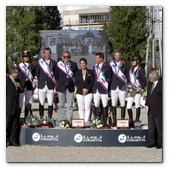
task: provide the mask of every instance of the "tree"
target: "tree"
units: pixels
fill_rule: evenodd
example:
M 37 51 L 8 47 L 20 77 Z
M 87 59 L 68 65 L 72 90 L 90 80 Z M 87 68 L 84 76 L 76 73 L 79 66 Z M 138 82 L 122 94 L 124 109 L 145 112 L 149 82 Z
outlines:
M 142 59 L 142 63 L 145 63 L 145 55 L 146 51 L 147 39 L 146 34 L 148 29 L 146 24 L 147 16 L 147 8 L 144 6 L 112 6 L 111 5 L 109 14 L 111 19 L 110 20 L 108 24 L 108 28 L 107 32 L 108 36 L 113 48 L 113 52 L 112 52 L 111 56 L 114 57 L 114 53 L 118 50 L 123 52 L 123 59 L 127 62 L 131 63 L 130 62 L 131 57 L 135 54 L 137 54 L 141 55 Z
M 40 35 L 39 34 L 39 30 L 41 30 L 44 28 L 43 25 L 43 7 L 35 6 L 9 6 L 7 7 L 6 8 L 6 55 L 8 64 L 8 68 L 12 63 L 12 57 L 16 57 L 19 64 L 22 60 L 22 53 L 25 49 L 26 50 L 30 51 L 32 58 L 31 56 L 31 64 L 35 64 L 37 60 L 32 57 L 34 56 L 39 53 L 39 49 L 40 45 L 39 39 Z
M 44 16 L 46 28 L 48 30 L 60 30 L 61 28 L 60 24 L 61 18 L 61 14 L 60 14 L 58 9 L 57 6 L 45 6 L 44 11 Z
M 12 64 L 12 57 L 16 57 L 19 64 L 22 60 L 22 53 L 25 49 L 26 50 L 30 51 L 32 57 L 31 58 L 31 64 L 36 64 L 38 59 L 33 57 L 39 54 L 40 46 L 40 40 L 39 42 L 40 36 L 39 32 L 40 30 L 51 29 L 61 29 L 60 24 L 61 17 L 57 8 L 57 6 L 52 7 L 34 6 L 7 6 L 6 9 L 6 66 L 7 70 Z

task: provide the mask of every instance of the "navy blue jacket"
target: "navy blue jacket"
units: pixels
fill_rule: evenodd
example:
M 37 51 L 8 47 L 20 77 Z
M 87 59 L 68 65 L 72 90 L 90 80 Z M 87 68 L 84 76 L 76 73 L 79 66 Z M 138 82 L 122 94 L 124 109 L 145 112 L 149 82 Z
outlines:
M 142 89 L 144 89 L 146 85 L 146 80 L 145 71 L 143 67 L 142 69 L 140 65 L 139 67 L 140 67 L 137 75 L 137 79 L 138 79 Z M 137 69 L 134 74 L 136 75 Z M 133 69 L 132 67 L 132 73 L 133 71 L 134 67 Z
M 83 80 L 82 69 L 81 69 L 77 71 L 76 70 L 75 79 L 75 80 L 77 88 L 77 94 L 81 94 L 82 96 L 83 92 L 82 89 L 84 88 L 88 89 L 88 90 L 87 94 L 92 93 L 92 88 L 94 81 L 94 75 L 93 70 L 91 70 L 87 69 L 86 74 L 85 81 Z
M 47 75 L 38 63 L 37 64 L 37 75 L 38 85 L 38 89 L 43 89 L 46 83 L 47 83 L 48 90 L 49 89 L 51 90 L 54 89 L 54 83 L 52 81 Z M 52 64 L 52 68 L 51 69 L 55 77 L 55 75 L 56 63 L 57 62 L 51 59 Z
M 115 73 L 112 71 L 111 73 L 112 77 L 111 75 L 112 79 L 111 82 L 111 90 L 116 90 L 117 86 L 118 86 L 121 91 L 122 86 L 126 84 L 120 79 L 118 78 L 117 80 L 116 77 L 117 77 Z M 127 63 L 122 60 L 122 63 L 120 67 L 121 70 L 126 77 L 127 79 L 127 83 L 129 83 L 129 71 L 130 67 L 128 63 Z
M 66 87 L 66 82 L 67 80 L 66 75 L 57 65 L 55 73 L 55 77 L 58 83 L 57 91 L 62 93 L 63 92 L 65 91 Z M 71 94 L 71 92 L 74 92 L 74 84 L 70 78 L 68 78 L 68 84 L 67 88 L 68 86 L 68 90 Z M 78 69 L 77 64 L 75 62 L 71 61 L 68 62 L 71 62 L 71 70 L 73 73 L 75 77 L 75 74 Z
M 105 90 L 103 86 L 102 86 L 100 82 L 97 82 L 97 77 L 93 66 L 94 77 L 93 92 L 93 93 L 97 93 L 96 92 L 98 88 L 98 92 L 101 94 L 108 94 L 109 89 L 108 91 Z M 106 80 L 109 84 L 110 86 L 111 80 L 111 69 L 110 65 L 109 65 L 105 63 L 104 63 L 102 67 L 102 70 L 101 70 L 103 73 L 106 79 Z M 109 86 L 108 89 L 110 88 Z
M 30 81 L 26 81 L 26 76 L 20 68 L 18 65 L 19 72 L 20 74 L 19 79 L 22 87 L 25 88 L 25 86 L 27 90 L 33 90 L 33 89 L 32 85 Z M 32 74 L 34 80 L 35 73 L 35 69 L 36 70 L 34 65 L 31 65 L 31 70 L 30 70 Z

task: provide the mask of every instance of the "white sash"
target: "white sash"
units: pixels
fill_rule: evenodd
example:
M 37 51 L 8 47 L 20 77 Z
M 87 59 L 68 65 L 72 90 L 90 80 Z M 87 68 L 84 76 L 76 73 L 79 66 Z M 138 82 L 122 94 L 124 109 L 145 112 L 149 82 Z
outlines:
M 139 80 L 138 81 L 137 76 L 139 69 L 140 68 L 137 69 L 136 76 L 132 71 L 132 67 L 129 71 L 129 76 L 130 82 L 136 86 L 137 88 L 141 86 Z
M 110 64 L 111 67 L 113 72 L 115 73 L 116 76 L 117 74 L 117 78 L 118 76 L 120 80 L 125 84 L 127 84 L 127 80 L 126 76 L 125 76 L 120 68 L 116 65 L 115 66 L 115 62 L 111 61 Z
M 108 90 L 108 82 L 107 82 L 105 77 L 102 71 L 101 72 L 102 67 L 101 70 L 96 63 L 96 65 L 94 67 L 95 72 L 97 77 L 97 80 L 98 78 L 101 84 L 104 88 L 107 92 Z M 97 74 L 100 73 L 99 75 Z
M 50 72 L 49 73 L 49 69 L 47 65 L 43 59 L 42 57 L 39 61 L 38 59 L 38 63 L 43 70 L 54 84 L 55 84 L 55 78 L 52 71 Z M 52 62 L 52 61 L 51 60 L 51 62 Z
M 24 74 L 25 74 L 26 78 L 28 78 L 28 79 L 31 83 L 33 87 L 33 79 L 34 79 L 31 72 L 31 69 L 30 70 L 25 66 L 23 62 L 18 65 Z M 31 65 L 29 66 L 31 67 Z
M 65 68 L 65 65 L 63 61 L 59 61 L 57 64 L 57 65 L 65 74 L 69 76 L 69 79 L 70 77 L 72 81 L 75 85 L 75 80 L 73 72 L 71 70 L 71 61 L 70 64 L 70 68 L 66 63 L 66 66 Z M 67 70 L 66 72 L 66 68 L 67 67 Z

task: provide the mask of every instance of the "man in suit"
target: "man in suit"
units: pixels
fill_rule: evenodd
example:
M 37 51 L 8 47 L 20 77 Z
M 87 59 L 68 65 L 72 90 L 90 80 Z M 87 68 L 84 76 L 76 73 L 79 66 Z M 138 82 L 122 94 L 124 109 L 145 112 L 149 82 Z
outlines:
M 75 81 L 74 77 L 76 72 L 78 69 L 76 62 L 70 61 L 71 56 L 69 52 L 67 51 L 66 50 L 63 54 L 63 61 L 59 61 L 57 64 L 55 77 L 57 81 L 58 85 L 57 89 L 59 98 L 59 111 L 58 115 L 59 117 L 59 121 L 61 121 L 65 119 L 65 97 L 67 101 L 67 120 L 71 121 L 71 120 L 73 116 L 73 105 L 74 91 Z
M 11 66 L 9 70 L 9 76 L 6 77 L 6 147 L 10 146 L 9 145 L 9 144 L 17 147 L 21 145 L 18 142 L 17 144 L 17 140 L 19 137 L 17 131 L 18 133 L 19 117 L 19 93 L 22 92 L 22 87 L 19 81 L 19 72 L 17 67 L 13 66 Z
M 93 88 L 94 102 L 95 106 L 94 117 L 101 117 L 99 110 L 100 100 L 101 97 L 103 107 L 103 111 L 104 125 L 108 124 L 107 123 L 108 111 L 107 102 L 108 104 L 108 92 L 109 86 L 111 79 L 111 67 L 104 62 L 104 54 L 102 53 L 96 53 L 95 55 L 95 59 L 96 63 L 93 69 L 94 73 L 94 81 Z
M 19 100 L 20 114 L 21 112 L 21 111 L 23 104 L 23 99 L 25 95 L 25 110 L 24 114 L 25 120 L 28 114 L 28 111 L 27 106 L 31 99 L 31 97 L 33 90 L 33 82 L 35 74 L 35 67 L 29 63 L 31 56 L 30 52 L 28 51 L 23 51 L 22 58 L 23 56 L 23 62 L 22 62 L 18 65 L 19 69 L 20 77 L 19 77 L 21 84 L 22 88 L 23 86 L 24 92 L 22 93 L 20 93 Z
M 110 65 L 112 69 L 112 73 L 111 90 L 111 96 L 112 104 L 111 111 L 112 109 L 113 122 L 112 126 L 115 127 L 116 125 L 116 116 L 117 118 L 116 110 L 118 99 L 118 97 L 120 102 L 121 108 L 121 119 L 124 119 L 125 117 L 125 108 L 126 92 L 121 90 L 123 85 L 125 85 L 129 83 L 129 71 L 130 67 L 128 63 L 124 62 L 122 59 L 123 56 L 121 51 L 117 51 L 116 53 L 115 51 L 115 60 L 111 61 Z
M 40 117 L 43 117 L 44 115 L 44 104 L 46 96 L 47 96 L 48 102 L 48 117 L 51 118 L 52 118 L 53 110 L 53 103 L 54 93 L 55 77 L 56 61 L 55 61 L 50 58 L 51 56 L 51 49 L 48 47 L 44 49 L 44 55 L 45 57 L 40 59 L 38 62 L 37 67 L 37 77 L 38 81 L 39 97 L 39 109 Z
M 156 147 L 158 149 L 162 148 L 162 80 L 159 79 L 159 75 L 157 71 L 154 70 L 150 72 L 149 75 L 150 82 L 148 86 L 147 97 L 146 102 L 146 106 L 148 106 L 148 125 L 149 143 L 148 148 Z M 158 134 L 158 142 L 157 139 L 157 135 L 155 134 Z

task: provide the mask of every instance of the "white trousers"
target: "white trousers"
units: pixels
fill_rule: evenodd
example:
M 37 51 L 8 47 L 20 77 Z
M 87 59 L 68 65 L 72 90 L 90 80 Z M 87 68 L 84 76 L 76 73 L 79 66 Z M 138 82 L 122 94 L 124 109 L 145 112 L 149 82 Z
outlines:
M 141 94 L 137 94 L 137 93 L 133 95 L 128 94 L 127 108 L 127 109 L 131 109 L 132 107 L 133 102 L 135 101 L 135 107 L 138 108 L 140 107 L 140 104 Z
M 54 89 L 50 90 L 48 89 L 47 84 L 46 84 L 43 89 L 39 89 L 39 100 L 41 105 L 44 105 L 45 99 L 47 95 L 48 105 L 48 106 L 52 106 L 53 105 L 54 93 Z
M 24 96 L 25 94 L 25 108 L 29 102 L 30 103 L 31 98 L 32 90 L 27 90 L 25 86 L 24 91 L 23 93 L 20 93 L 19 98 L 19 107 L 22 108 L 23 106 L 23 102 Z
M 76 94 L 76 96 L 78 103 L 79 113 L 79 117 L 80 119 L 84 119 L 86 123 L 88 120 L 89 120 L 91 108 L 92 97 L 92 93 L 84 95 Z M 84 109 L 85 111 L 85 117 L 84 114 Z
M 94 101 L 95 107 L 99 107 L 100 103 L 100 99 L 101 97 L 103 107 L 106 107 L 108 103 L 108 94 L 100 94 L 98 91 L 97 89 L 97 91 L 94 95 Z
M 122 107 L 126 106 L 125 105 L 126 96 L 126 92 L 119 89 L 118 85 L 116 89 L 117 90 L 111 90 L 111 94 L 112 106 L 115 107 L 117 106 L 118 98 L 119 98 L 121 108 Z

